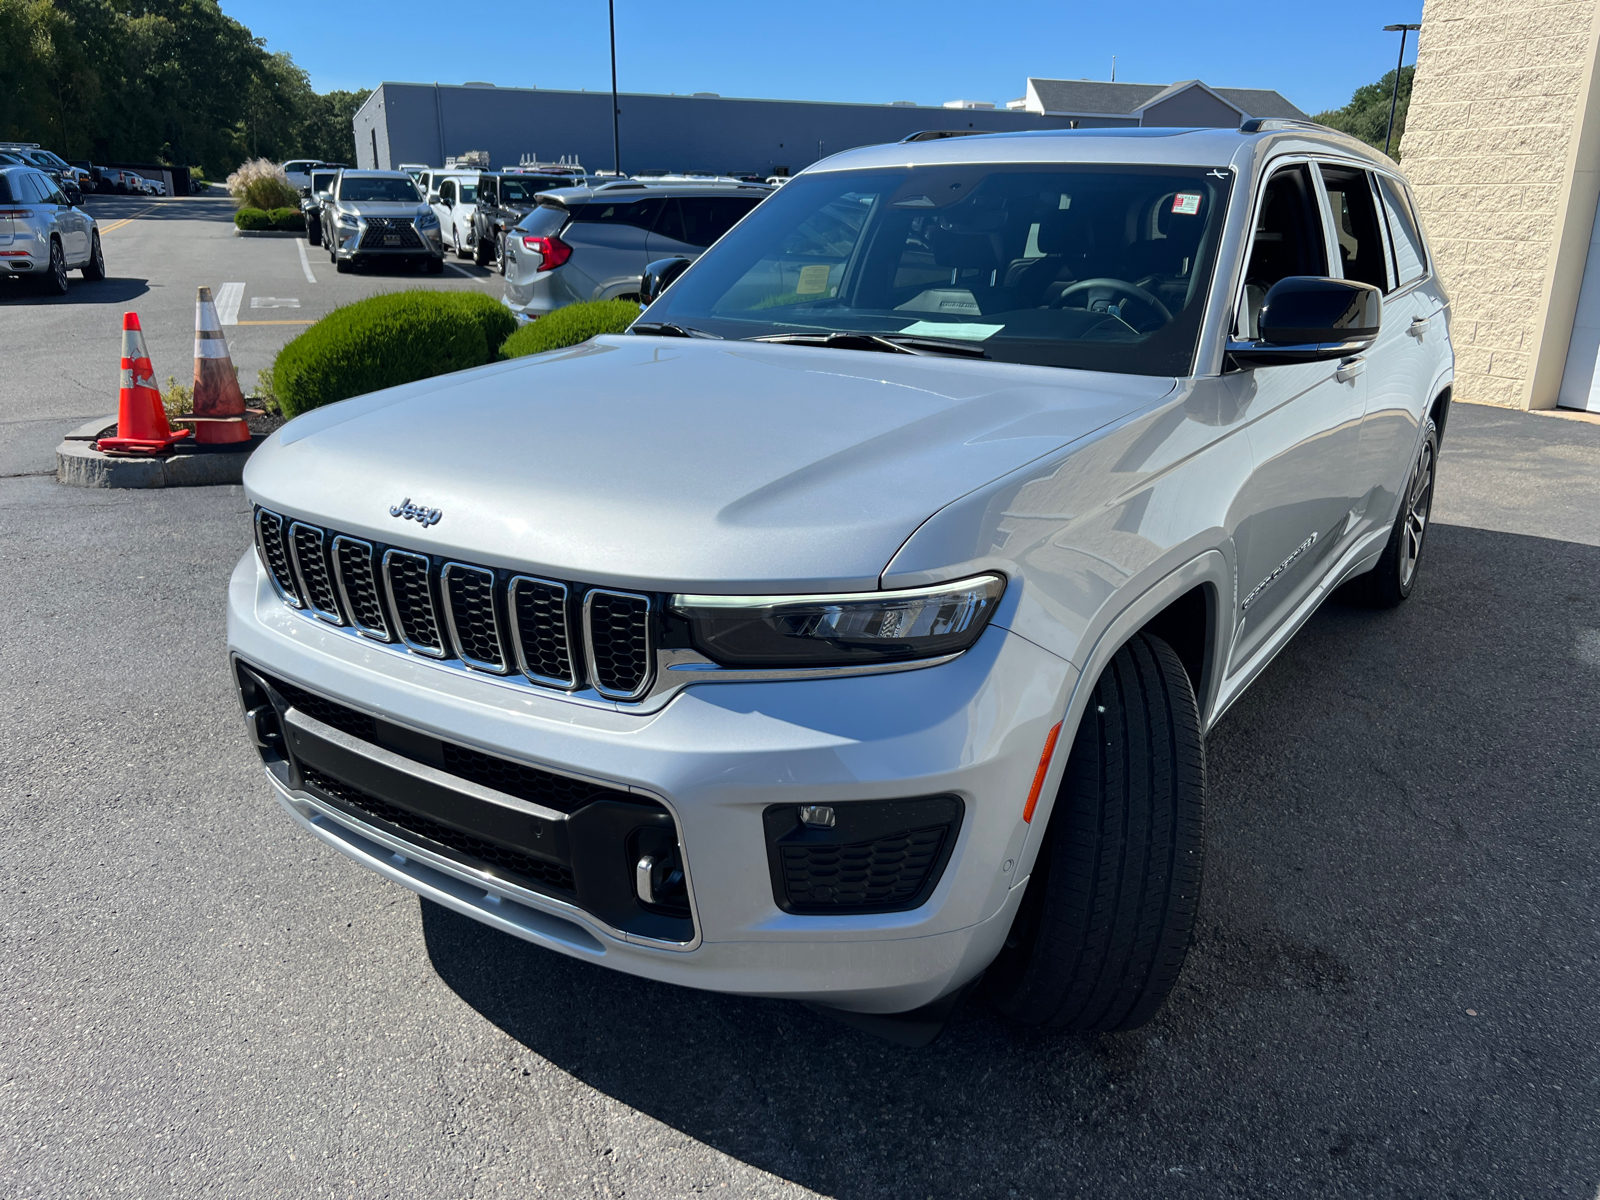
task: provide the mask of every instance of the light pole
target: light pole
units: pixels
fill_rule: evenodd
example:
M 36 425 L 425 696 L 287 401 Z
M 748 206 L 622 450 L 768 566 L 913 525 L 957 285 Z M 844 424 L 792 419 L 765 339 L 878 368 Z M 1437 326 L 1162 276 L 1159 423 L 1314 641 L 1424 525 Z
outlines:
M 617 177 L 621 178 L 620 161 L 619 113 L 616 62 L 614 0 L 608 0 L 608 12 L 610 28 L 610 42 L 613 118 L 614 172 Z
M 1382 28 L 1387 32 L 1402 32 L 1399 57 L 1391 99 L 1391 106 L 1386 133 L 1384 152 L 1389 155 L 1390 145 L 1396 112 L 1399 86 L 1405 51 L 1406 40 L 1408 32 L 1421 30 L 1421 24 L 1391 24 Z

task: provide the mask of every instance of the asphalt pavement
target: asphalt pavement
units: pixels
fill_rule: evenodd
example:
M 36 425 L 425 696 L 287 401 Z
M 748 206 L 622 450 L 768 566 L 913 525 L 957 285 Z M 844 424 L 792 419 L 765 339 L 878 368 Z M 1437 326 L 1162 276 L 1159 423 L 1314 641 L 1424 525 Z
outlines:
M 981 1002 L 968 1003 L 931 1048 L 892 1047 L 787 1003 L 731 998 L 649 983 L 535 949 L 417 899 L 302 835 L 279 810 L 244 735 L 224 660 L 224 585 L 248 538 L 248 507 L 238 487 L 126 493 L 70 489 L 9 466 L 0 482 L 0 806 L 0 1195 L 8 1197 L 755 1197 L 1542 1196 L 1595 1200 L 1600 1183 L 1600 820 L 1600 425 L 1458 405 L 1445 435 L 1435 519 L 1414 598 L 1392 613 L 1328 603 L 1210 737 L 1209 857 L 1197 939 L 1172 1001 L 1145 1030 L 1100 1038 L 1062 1038 L 1012 1027 Z M 0 298 L 6 349 L 33 332 L 0 381 L 6 462 L 48 466 L 48 443 L 76 419 L 110 411 L 116 315 L 137 300 L 162 376 L 187 364 L 193 284 L 245 280 L 247 292 L 327 306 L 349 277 L 304 279 L 292 241 L 240 242 L 176 202 L 106 237 L 115 289 L 99 302 L 81 285 L 65 305 Z M 290 326 L 228 329 L 247 379 Z

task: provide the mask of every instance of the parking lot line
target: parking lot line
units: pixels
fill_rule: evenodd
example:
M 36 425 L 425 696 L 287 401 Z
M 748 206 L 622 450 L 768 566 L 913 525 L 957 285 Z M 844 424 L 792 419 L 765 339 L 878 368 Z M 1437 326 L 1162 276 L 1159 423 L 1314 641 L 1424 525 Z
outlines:
M 228 282 L 223 284 L 216 294 L 216 304 L 220 325 L 233 325 L 238 323 L 238 312 L 243 296 L 245 284 L 241 282 Z
M 295 242 L 304 275 L 307 281 L 313 284 L 317 282 L 308 259 L 305 241 L 297 238 Z

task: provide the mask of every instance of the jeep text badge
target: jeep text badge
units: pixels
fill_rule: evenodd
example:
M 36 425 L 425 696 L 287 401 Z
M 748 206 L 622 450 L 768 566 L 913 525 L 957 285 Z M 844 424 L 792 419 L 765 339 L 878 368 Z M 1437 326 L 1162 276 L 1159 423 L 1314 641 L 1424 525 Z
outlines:
M 388 510 L 392 516 L 416 521 L 424 527 L 428 527 L 438 523 L 442 516 L 441 510 L 414 505 L 409 497 L 396 506 L 391 506 Z

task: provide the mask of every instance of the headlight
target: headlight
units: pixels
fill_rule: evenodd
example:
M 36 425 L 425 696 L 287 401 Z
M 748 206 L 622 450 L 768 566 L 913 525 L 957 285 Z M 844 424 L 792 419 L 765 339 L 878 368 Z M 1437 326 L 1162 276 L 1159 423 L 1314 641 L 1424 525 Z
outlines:
M 1000 575 L 982 575 L 951 583 L 889 592 L 807 596 L 758 596 L 673 595 L 671 610 L 689 622 L 693 647 L 710 659 L 726 667 L 763 668 L 795 668 L 866 664 L 941 656 L 965 650 L 975 642 L 994 613 L 1007 583 Z
M 417 219 L 416 223 L 419 228 L 428 228 L 437 227 L 439 223 L 437 216 L 430 210 L 424 210 Z

